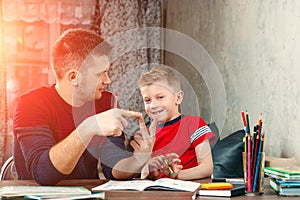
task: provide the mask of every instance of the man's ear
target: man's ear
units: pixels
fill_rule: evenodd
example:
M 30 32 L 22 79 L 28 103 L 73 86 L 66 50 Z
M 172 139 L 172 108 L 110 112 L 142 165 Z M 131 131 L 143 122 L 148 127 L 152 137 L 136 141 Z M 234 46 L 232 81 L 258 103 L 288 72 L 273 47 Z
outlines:
M 76 70 L 69 70 L 67 74 L 68 75 L 68 79 L 72 84 L 74 86 L 78 86 L 81 81 L 82 76 L 80 72 Z
M 177 91 L 176 98 L 176 104 L 179 105 L 181 104 L 183 99 L 184 93 L 183 91 L 179 91 L 178 93 Z

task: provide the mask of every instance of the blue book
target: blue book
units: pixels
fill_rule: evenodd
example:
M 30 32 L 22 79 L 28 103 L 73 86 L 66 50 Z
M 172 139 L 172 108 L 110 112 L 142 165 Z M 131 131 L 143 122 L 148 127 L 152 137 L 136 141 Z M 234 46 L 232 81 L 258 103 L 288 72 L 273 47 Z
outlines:
M 296 182 L 292 183 L 293 182 L 288 182 L 288 183 L 277 179 L 275 178 L 271 178 L 270 181 L 270 188 L 274 190 L 277 193 L 282 196 L 300 196 L 300 182 Z

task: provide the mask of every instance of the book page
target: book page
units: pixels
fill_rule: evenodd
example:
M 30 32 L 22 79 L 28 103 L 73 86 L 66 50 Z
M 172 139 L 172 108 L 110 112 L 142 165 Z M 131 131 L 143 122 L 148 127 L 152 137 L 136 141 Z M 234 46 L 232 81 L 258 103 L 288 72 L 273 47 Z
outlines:
M 97 191 L 116 190 L 137 190 L 142 191 L 147 187 L 151 186 L 154 182 L 150 180 L 139 180 L 121 181 L 111 180 L 106 183 L 93 188 L 92 187 L 92 191 Z
M 196 190 L 200 185 L 200 183 L 193 182 L 167 178 L 163 178 L 155 181 L 149 180 L 139 180 L 121 181 L 111 180 L 108 182 L 104 184 L 98 186 L 92 189 L 92 191 L 97 191 L 118 190 L 135 190 L 142 191 L 146 189 L 147 190 L 169 190 L 184 191 L 188 191 L 192 192 Z
M 187 181 L 175 179 L 167 178 L 163 178 L 156 180 L 154 186 L 151 186 L 149 189 L 153 188 L 155 186 L 160 186 L 155 188 L 159 189 L 159 187 L 162 189 L 174 190 L 181 191 L 186 191 L 193 192 L 202 184 L 195 182 L 191 181 Z

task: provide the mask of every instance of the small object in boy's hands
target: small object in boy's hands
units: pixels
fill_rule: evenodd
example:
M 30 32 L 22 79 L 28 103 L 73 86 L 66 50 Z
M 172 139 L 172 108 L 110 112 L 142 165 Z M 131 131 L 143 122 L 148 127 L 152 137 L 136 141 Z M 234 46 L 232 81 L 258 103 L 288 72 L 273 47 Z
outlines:
M 167 166 L 169 171 L 174 178 L 175 174 L 171 168 L 168 164 L 167 160 L 164 160 L 164 161 Z
M 225 183 L 226 182 L 222 183 L 211 183 L 201 184 L 201 188 L 203 189 L 212 190 L 217 190 L 232 189 L 233 187 L 233 185 L 229 183 Z

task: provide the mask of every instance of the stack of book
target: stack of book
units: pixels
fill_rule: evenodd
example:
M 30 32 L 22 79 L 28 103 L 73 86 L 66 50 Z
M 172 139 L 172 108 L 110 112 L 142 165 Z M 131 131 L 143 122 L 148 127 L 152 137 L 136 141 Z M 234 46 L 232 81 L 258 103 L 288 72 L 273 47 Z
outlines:
M 300 196 L 300 166 L 288 166 L 284 167 L 266 167 L 264 170 L 265 174 L 269 176 L 270 178 L 270 187 L 276 192 L 280 195 L 285 196 Z
M 220 182 L 216 183 L 213 183 L 201 184 L 201 187 L 196 195 L 197 196 L 201 196 L 220 197 L 228 197 L 228 198 L 236 196 L 244 195 L 245 193 L 245 184 L 233 184 L 226 182 Z

